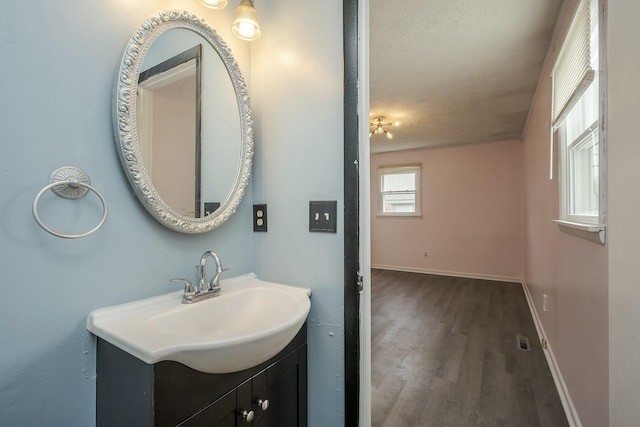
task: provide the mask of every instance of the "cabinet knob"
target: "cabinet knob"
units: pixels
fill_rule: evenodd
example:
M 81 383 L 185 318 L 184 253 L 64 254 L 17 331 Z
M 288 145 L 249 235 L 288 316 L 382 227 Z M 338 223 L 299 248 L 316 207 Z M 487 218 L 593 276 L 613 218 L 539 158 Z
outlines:
M 262 411 L 266 411 L 268 409 L 269 405 L 269 400 L 265 399 L 260 399 L 256 401 L 259 407 L 260 407 Z
M 254 411 L 246 411 L 246 410 L 242 412 L 243 419 L 244 417 L 246 421 L 246 422 L 251 423 L 254 418 Z

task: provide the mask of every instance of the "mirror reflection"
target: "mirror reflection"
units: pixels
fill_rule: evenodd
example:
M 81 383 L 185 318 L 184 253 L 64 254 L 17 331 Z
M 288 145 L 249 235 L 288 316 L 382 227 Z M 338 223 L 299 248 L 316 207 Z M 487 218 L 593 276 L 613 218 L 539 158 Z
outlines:
M 201 214 L 200 205 L 200 149 L 201 145 L 200 132 L 201 109 L 199 104 L 201 85 L 201 57 L 202 45 L 198 45 L 182 53 L 151 67 L 140 73 L 138 81 L 137 127 L 143 162 L 154 185 L 167 204 L 183 215 L 199 218 Z M 173 174 L 174 169 L 182 172 Z
M 138 79 L 137 118 L 138 135 L 144 166 L 158 194 L 169 207 L 180 215 L 192 218 L 202 218 L 215 212 L 230 195 L 241 158 L 241 122 L 234 87 L 222 59 L 210 44 L 198 34 L 186 29 L 177 28 L 166 31 L 155 40 L 144 57 L 141 72 Z

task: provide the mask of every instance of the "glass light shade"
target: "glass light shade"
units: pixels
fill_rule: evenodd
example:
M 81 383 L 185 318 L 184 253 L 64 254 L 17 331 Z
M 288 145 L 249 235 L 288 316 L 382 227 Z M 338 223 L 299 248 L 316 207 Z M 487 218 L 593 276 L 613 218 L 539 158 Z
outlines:
M 388 139 L 393 139 L 393 134 L 390 132 L 386 132 L 386 135 Z
M 396 126 L 396 127 L 401 125 L 401 122 L 400 121 L 396 121 L 392 124 L 395 126 Z
M 257 40 L 261 35 L 261 29 L 258 23 L 257 17 L 257 13 L 253 5 L 253 0 L 242 0 L 236 12 L 236 16 L 232 26 L 232 33 L 242 40 L 251 41 Z
M 228 2 L 227 0 L 196 0 L 197 2 L 206 7 L 212 9 L 217 10 L 221 10 L 225 8 L 227 6 Z

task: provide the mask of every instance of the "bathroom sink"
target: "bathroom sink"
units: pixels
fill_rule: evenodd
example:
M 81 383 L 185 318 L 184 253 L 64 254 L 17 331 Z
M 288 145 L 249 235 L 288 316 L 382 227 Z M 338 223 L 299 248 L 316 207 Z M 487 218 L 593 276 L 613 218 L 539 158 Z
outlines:
M 182 291 L 174 292 L 129 303 L 98 309 L 90 313 L 87 320 L 87 330 L 145 362 L 151 364 L 161 361 L 176 361 L 202 372 L 211 373 L 229 373 L 251 368 L 275 356 L 293 339 L 304 323 L 310 308 L 310 290 L 259 280 L 253 273 L 221 281 L 222 295 L 192 304 L 182 304 Z

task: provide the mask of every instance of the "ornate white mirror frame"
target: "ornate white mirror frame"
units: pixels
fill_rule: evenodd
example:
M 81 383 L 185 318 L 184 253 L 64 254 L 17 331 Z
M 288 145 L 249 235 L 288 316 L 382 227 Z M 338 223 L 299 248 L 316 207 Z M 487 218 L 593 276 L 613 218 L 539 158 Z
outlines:
M 125 49 L 117 78 L 113 103 L 113 123 L 119 155 L 126 175 L 138 198 L 151 215 L 166 227 L 179 232 L 192 234 L 203 233 L 218 227 L 229 219 L 240 203 L 250 179 L 253 156 L 254 141 L 253 124 L 247 87 L 238 65 L 231 51 L 222 38 L 202 19 L 188 11 L 176 10 L 167 10 L 150 17 L 134 32 Z M 227 197 L 213 213 L 201 218 L 195 218 L 182 215 L 167 205 L 155 188 L 144 164 L 137 129 L 137 101 L 138 79 L 146 52 L 157 37 L 171 29 L 187 29 L 199 34 L 215 49 L 225 66 L 233 85 L 240 117 L 241 133 L 241 146 L 240 159 L 235 178 Z

